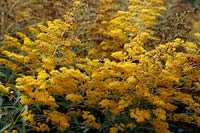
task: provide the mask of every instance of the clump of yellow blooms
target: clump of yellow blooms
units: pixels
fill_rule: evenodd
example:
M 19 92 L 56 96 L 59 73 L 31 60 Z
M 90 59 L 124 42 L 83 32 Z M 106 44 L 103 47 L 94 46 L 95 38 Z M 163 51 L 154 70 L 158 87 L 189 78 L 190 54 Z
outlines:
M 90 126 L 94 128 L 99 129 L 101 127 L 99 123 L 95 122 L 96 118 L 92 115 L 87 112 L 88 111 L 83 111 L 82 118 L 83 116 L 84 122 L 83 121 L 82 125 L 87 126 L 89 126 L 90 128 Z
M 10 93 L 9 92 L 10 87 L 8 87 L 4 86 L 0 81 L 0 92 L 6 93 Z
M 79 128 L 86 127 L 98 130 L 104 130 L 111 133 L 123 132 L 131 130 L 139 131 L 142 124 L 145 132 L 149 129 L 159 132 L 163 132 L 170 133 L 170 123 L 182 121 L 200 126 L 200 96 L 197 94 L 200 90 L 200 58 L 198 45 L 194 42 L 188 42 L 178 38 L 171 42 L 159 45 L 153 49 L 149 49 L 149 46 L 144 44 L 151 43 L 148 39 L 156 38 L 151 27 L 156 25 L 156 20 L 161 15 L 161 11 L 165 11 L 162 0 L 132 0 L 126 1 L 127 7 L 120 10 L 120 0 L 99 0 L 99 6 L 97 10 L 97 17 L 99 21 L 92 25 L 85 27 L 83 32 L 87 31 L 88 35 L 87 37 L 77 35 L 79 31 L 77 14 L 81 5 L 81 1 L 74 1 L 73 12 L 67 12 L 63 19 L 58 19 L 53 21 L 49 21 L 44 25 L 29 28 L 34 37 L 30 37 L 21 33 L 17 33 L 16 38 L 6 36 L 0 50 L 3 57 L 0 61 L 18 74 L 15 86 L 21 93 L 20 103 L 34 108 L 34 111 L 23 111 L 22 116 L 36 131 L 50 131 L 51 125 L 56 125 L 60 131 L 70 131 L 74 128 Z M 88 45 L 93 47 L 81 55 L 80 53 L 83 47 Z M 0 91 L 8 92 L 9 88 L 0 84 Z M 38 114 L 44 119 L 35 119 Z M 194 36 L 200 37 L 199 32 Z M 180 106 L 184 106 L 184 109 L 180 110 Z M 88 33 L 94 33 L 95 37 L 90 34 Z M 187 112 L 193 112 L 192 115 Z M 95 38 L 97 35 L 99 39 Z
M 71 101 L 75 103 L 81 103 L 83 101 L 83 97 L 80 95 L 71 94 L 67 94 L 66 99 Z
M 70 127 L 69 120 L 70 118 L 65 114 L 58 112 L 54 110 L 55 111 L 48 111 L 44 110 L 44 114 L 48 115 L 47 116 L 46 122 L 48 123 L 49 121 L 53 124 L 58 124 L 59 126 L 58 130 L 59 129 L 61 131 L 63 131 Z
M 32 110 L 27 111 L 25 110 L 21 115 L 26 122 L 27 120 L 30 124 L 30 125 L 34 126 L 36 124 L 34 116 L 35 116 L 32 112 Z
M 140 110 L 137 108 L 135 109 L 131 109 L 130 112 L 130 117 L 136 119 L 137 122 L 140 123 L 144 122 L 146 120 L 150 120 L 151 116 L 150 111 L 148 110 Z
M 17 130 L 13 130 L 9 133 L 18 133 L 18 131 Z M 10 132 L 6 130 L 2 133 L 8 133 Z

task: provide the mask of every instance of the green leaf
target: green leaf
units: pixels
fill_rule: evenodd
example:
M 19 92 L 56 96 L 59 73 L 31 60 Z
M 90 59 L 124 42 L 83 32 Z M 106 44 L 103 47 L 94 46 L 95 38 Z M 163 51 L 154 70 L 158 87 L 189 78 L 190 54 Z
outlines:
M 11 126 L 12 124 L 13 123 L 9 123 L 9 124 L 3 127 L 0 131 L 0 133 L 1 133 Z

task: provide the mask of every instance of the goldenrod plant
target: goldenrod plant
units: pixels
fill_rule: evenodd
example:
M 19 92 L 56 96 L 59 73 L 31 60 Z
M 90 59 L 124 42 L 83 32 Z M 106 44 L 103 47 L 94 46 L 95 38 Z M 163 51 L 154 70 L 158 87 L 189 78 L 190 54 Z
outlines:
M 15 36 L 4 35 L 4 40 L 0 45 L 0 59 L 2 70 L 1 74 L 6 77 L 5 79 L 1 76 L 2 81 L 0 85 L 1 98 L 3 100 L 0 120 L 8 120 L 0 123 L 1 132 L 93 132 L 108 132 L 112 133 L 125 132 L 144 132 L 169 133 L 174 132 L 180 129 L 186 132 L 198 132 L 200 128 L 200 57 L 199 52 L 200 32 L 194 34 L 195 39 L 190 41 L 175 37 L 173 41 L 162 41 L 167 43 L 157 44 L 159 39 L 156 32 L 157 21 L 162 18 L 162 13 L 166 11 L 163 0 L 103 0 L 87 1 L 92 3 L 87 12 L 82 12 L 87 3 L 83 1 L 78 1 L 74 0 L 71 7 L 61 19 L 57 19 L 29 28 L 31 34 L 27 35 L 18 31 Z M 8 111 L 8 105 L 4 103 L 8 98 L 12 98 L 9 105 L 13 109 Z M 88 19 L 79 17 L 84 13 L 88 14 Z M 15 116 L 13 119 L 11 113 Z

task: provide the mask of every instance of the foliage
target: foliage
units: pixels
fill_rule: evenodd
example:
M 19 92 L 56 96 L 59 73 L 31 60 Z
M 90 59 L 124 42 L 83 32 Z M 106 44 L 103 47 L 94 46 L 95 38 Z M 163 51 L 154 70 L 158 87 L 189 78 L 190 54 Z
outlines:
M 182 128 L 187 132 L 198 132 L 200 125 L 200 69 L 200 60 L 199 49 L 200 33 L 196 33 L 195 37 L 187 37 L 183 38 L 183 33 L 177 36 L 169 31 L 175 25 L 181 21 L 174 22 L 170 19 L 163 18 L 161 12 L 167 12 L 162 0 L 131 0 L 127 1 L 121 0 L 97 0 L 93 1 L 72 1 L 72 5 L 65 14 L 62 19 L 57 19 L 33 26 L 29 27 L 30 33 L 25 34 L 18 31 L 15 36 L 4 35 L 4 40 L 0 45 L 1 79 L 0 89 L 2 97 L 7 101 L 11 97 L 11 101 L 7 103 L 3 101 L 1 105 L 4 112 L 11 108 L 7 114 L 3 114 L 0 119 L 5 120 L 0 123 L 2 132 L 17 132 L 35 131 L 42 132 L 55 132 L 59 131 L 64 132 L 108 132 L 112 133 L 123 132 L 161 132 L 168 133 L 176 130 Z M 167 29 L 159 29 L 163 24 L 167 25 Z M 172 33 L 170 38 L 160 36 Z M 177 31 L 185 31 L 184 27 Z M 82 8 L 87 6 L 89 9 Z M 16 117 L 11 118 L 12 114 Z M 184 126 L 180 125 L 182 122 Z

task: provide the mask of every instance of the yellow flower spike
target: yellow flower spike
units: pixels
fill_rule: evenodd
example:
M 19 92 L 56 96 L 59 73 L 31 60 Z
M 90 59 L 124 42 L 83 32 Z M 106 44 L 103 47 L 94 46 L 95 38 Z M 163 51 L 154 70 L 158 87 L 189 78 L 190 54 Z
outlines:
M 61 73 L 57 70 L 53 70 L 50 72 L 51 76 L 55 77 L 53 76 L 59 76 L 60 74 Z
M 157 117 L 158 119 L 163 120 L 165 121 L 166 119 L 166 111 L 160 108 L 156 108 L 158 109 L 153 110 L 153 112 Z
M 85 25 L 85 19 L 92 19 L 91 14 L 85 18 L 80 18 L 80 14 L 76 16 L 79 11 L 84 14 L 79 7 L 84 6 L 84 1 L 74 0 L 72 4 L 72 10 L 64 16 L 64 19 L 57 19 L 53 21 L 48 21 L 47 26 L 41 25 L 31 30 L 34 35 L 33 39 L 28 38 L 25 34 L 18 33 L 20 40 L 7 36 L 0 49 L 3 57 L 0 62 L 3 66 L 13 68 L 12 71 L 16 73 L 17 78 L 15 87 L 22 95 L 20 101 L 21 104 L 45 107 L 47 110 L 42 113 L 35 111 L 22 113 L 23 119 L 30 124 L 26 127 L 31 127 L 39 132 L 51 131 L 48 127 L 52 127 L 57 126 L 59 131 L 64 132 L 74 123 L 76 118 L 83 118 L 79 125 L 91 127 L 98 129 L 103 128 L 101 124 L 97 122 L 100 116 L 96 117 L 90 109 L 94 110 L 98 108 L 103 115 L 105 115 L 105 119 L 100 119 L 103 124 L 110 116 L 115 116 L 117 124 L 110 128 L 110 132 L 124 132 L 128 130 L 136 130 L 139 123 L 147 122 L 154 126 L 154 132 L 164 132 L 168 133 L 169 124 L 167 118 L 171 121 L 176 121 L 183 120 L 187 123 L 192 123 L 200 126 L 199 118 L 197 116 L 200 113 L 198 90 L 193 91 L 193 89 L 198 89 L 200 85 L 198 84 L 199 74 L 198 66 L 200 61 L 198 47 L 198 43 L 186 42 L 178 38 L 174 41 L 162 45 L 158 45 L 155 49 L 151 47 L 155 40 L 159 42 L 154 35 L 158 34 L 152 30 L 156 23 L 157 18 L 161 16 L 160 12 L 166 9 L 162 6 L 163 2 L 160 0 L 132 0 L 126 1 L 126 8 L 121 11 L 119 5 L 125 1 L 101 0 L 97 6 L 101 6 L 96 10 L 95 21 L 90 22 Z M 173 113 L 177 108 L 174 103 L 175 101 L 187 106 L 182 114 Z M 126 108 L 130 111 L 125 119 L 132 119 L 134 121 L 125 125 L 119 121 L 121 114 L 126 115 Z M 66 114 L 61 112 L 63 105 L 59 99 L 61 98 L 68 100 L 69 107 Z M 193 111 L 196 116 L 189 116 L 184 113 Z M 1 90 L 5 89 L 9 85 L 3 86 L 0 85 Z M 87 109 L 86 113 L 79 105 L 80 104 Z M 37 119 L 41 117 L 46 118 L 46 125 L 44 119 Z M 36 117 L 37 123 L 31 120 Z M 14 48 L 18 49 L 14 52 L 10 51 Z M 28 71 L 23 67 L 29 67 Z M 147 45 L 151 44 L 150 49 Z M 76 117 L 70 119 L 70 116 Z M 182 87 L 179 89 L 180 83 Z M 92 3 L 89 7 L 93 6 Z M 77 55 L 73 52 L 76 51 Z
M 94 55 L 98 50 L 94 48 L 93 48 L 89 50 L 88 54 L 90 55 Z
M 12 71 L 16 71 L 16 72 L 21 70 L 21 68 L 19 68 L 17 64 L 14 63 L 9 61 L 6 59 L 0 59 L 0 63 L 1 65 L 5 65 L 5 67 L 7 67 L 11 69 Z
M 52 27 L 56 25 L 51 21 L 47 21 L 47 23 L 48 27 Z
M 71 101 L 75 103 L 81 103 L 83 101 L 83 97 L 81 95 L 71 94 L 67 94 L 66 99 Z
M 39 80 L 44 80 L 49 77 L 49 74 L 46 73 L 45 70 L 43 70 L 39 72 L 37 78 Z
M 55 67 L 55 61 L 51 58 L 46 58 L 48 57 L 42 59 L 43 64 L 43 68 L 49 70 L 53 70 Z
M 126 128 L 131 129 L 129 130 L 133 130 L 136 126 L 136 125 L 132 123 L 128 123 L 127 125 L 126 123 Z
M 111 3 L 113 1 L 111 0 L 100 0 L 101 5 L 102 4 Z
M 33 27 L 29 27 L 28 29 L 31 34 L 35 36 L 36 36 L 40 33 L 38 29 L 37 31 L 37 29 Z
M 124 127 L 123 127 L 119 124 L 114 124 L 114 125 L 118 130 L 123 132 L 124 131 Z
M 169 126 L 170 125 L 166 122 L 158 119 L 156 119 L 151 122 L 155 129 L 155 133 L 161 133 L 159 132 L 168 133 L 173 133 L 168 130 Z
M 75 8 L 79 8 L 81 4 L 80 1 L 75 1 L 73 4 L 73 5 Z
M 131 118 L 135 118 L 138 123 L 144 122 L 146 120 L 150 120 L 151 116 L 150 111 L 148 110 L 140 110 L 137 108 L 135 109 L 130 109 L 130 116 Z
M 16 130 L 12 130 L 11 133 L 18 133 L 18 131 Z
M 119 129 L 116 127 L 111 127 L 109 131 L 109 133 L 118 133 Z
M 158 4 L 163 4 L 163 0 L 147 0 L 148 2 Z
M 20 48 L 21 47 L 21 43 L 18 41 L 19 40 L 15 38 L 8 35 L 4 35 L 4 41 L 0 43 L 4 45 L 4 46 L 16 48 Z
M 159 7 L 159 11 L 166 11 L 168 9 L 164 7 Z
M 119 52 L 115 52 L 110 55 L 115 58 L 121 60 L 119 61 L 124 61 L 122 60 L 126 57 L 123 55 L 123 51 L 117 51 Z
M 7 93 L 8 95 L 10 88 L 11 87 L 5 87 L 0 81 L 0 92 Z
M 30 60 L 30 57 L 27 56 L 23 58 L 23 63 L 27 64 Z
M 23 111 L 23 113 L 21 115 L 24 120 L 29 122 L 31 126 L 35 126 L 36 123 L 34 118 L 35 116 L 32 112 L 31 110 L 27 111 Z
M 47 124 L 43 123 L 39 123 L 41 122 L 37 123 L 36 131 L 37 130 L 39 132 L 50 131 L 50 129 Z
M 70 119 L 69 116 L 65 115 L 67 114 L 61 113 L 55 110 L 51 111 L 44 111 L 46 110 L 42 111 L 45 112 L 43 113 L 47 115 L 47 117 L 46 122 L 51 121 L 52 124 L 57 124 L 59 125 L 58 129 L 61 131 L 64 131 L 68 128 L 70 128 L 70 124 L 69 123 Z
M 120 126 L 124 128 L 125 126 L 125 124 L 121 123 L 120 122 Z
M 102 100 L 99 104 L 102 108 L 109 108 L 111 105 L 112 104 L 110 100 L 106 99 Z
M 200 39 L 200 33 L 196 33 L 194 34 L 196 38 Z
M 101 127 L 99 123 L 95 122 L 96 118 L 95 119 L 94 115 L 88 113 L 90 112 L 87 111 L 83 111 L 83 112 L 82 116 L 85 121 L 81 124 L 88 126 L 91 126 L 97 129 L 99 129 Z
M 28 37 L 23 33 L 19 32 L 18 33 L 17 31 L 16 35 L 23 39 L 26 38 Z
M 20 103 L 24 105 L 29 105 L 34 103 L 34 99 L 33 101 L 32 99 L 27 97 L 28 96 L 21 96 L 20 99 Z
M 129 0 L 129 2 L 134 3 L 139 3 L 141 1 L 139 0 Z
M 4 130 L 3 133 L 9 133 L 8 130 Z
M 38 24 L 37 26 L 41 31 L 46 32 L 47 32 L 47 27 L 41 24 Z

